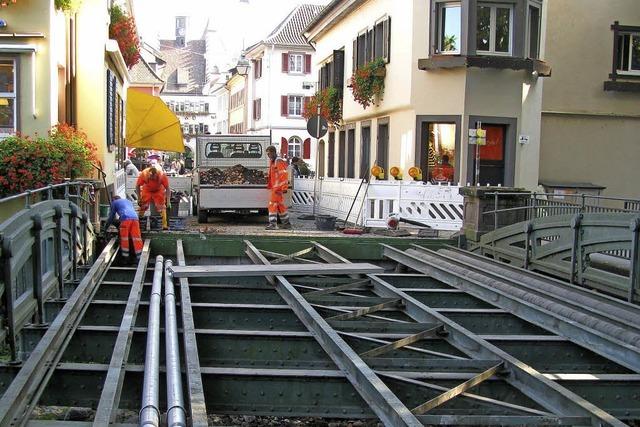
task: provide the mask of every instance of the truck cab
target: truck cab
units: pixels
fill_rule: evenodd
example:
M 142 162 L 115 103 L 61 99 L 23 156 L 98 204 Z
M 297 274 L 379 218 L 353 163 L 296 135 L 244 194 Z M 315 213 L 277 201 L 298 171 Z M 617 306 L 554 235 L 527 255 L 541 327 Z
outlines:
M 203 223 L 207 222 L 209 215 L 228 213 L 252 214 L 261 214 L 266 212 L 270 192 L 267 188 L 268 160 L 266 149 L 270 144 L 270 137 L 266 135 L 206 135 L 197 137 L 196 144 L 196 173 L 194 177 L 197 201 L 198 222 Z

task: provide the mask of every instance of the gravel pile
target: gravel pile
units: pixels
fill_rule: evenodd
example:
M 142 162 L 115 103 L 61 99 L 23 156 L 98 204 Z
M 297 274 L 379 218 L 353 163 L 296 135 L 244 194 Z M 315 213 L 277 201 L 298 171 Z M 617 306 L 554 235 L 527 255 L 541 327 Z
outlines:
M 267 178 L 266 174 L 263 171 L 255 169 L 249 169 L 239 164 L 227 169 L 212 168 L 200 172 L 199 180 L 201 184 L 214 185 L 239 185 L 243 184 L 262 185 L 266 184 Z

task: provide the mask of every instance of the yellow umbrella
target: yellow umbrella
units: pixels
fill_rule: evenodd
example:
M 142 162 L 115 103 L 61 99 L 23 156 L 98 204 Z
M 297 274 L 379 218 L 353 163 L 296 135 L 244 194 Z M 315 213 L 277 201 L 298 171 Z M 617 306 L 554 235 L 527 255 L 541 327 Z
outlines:
M 127 94 L 126 123 L 126 143 L 128 147 L 177 152 L 184 152 L 184 146 L 181 126 L 179 120 L 176 116 L 159 97 L 148 95 L 129 88 Z

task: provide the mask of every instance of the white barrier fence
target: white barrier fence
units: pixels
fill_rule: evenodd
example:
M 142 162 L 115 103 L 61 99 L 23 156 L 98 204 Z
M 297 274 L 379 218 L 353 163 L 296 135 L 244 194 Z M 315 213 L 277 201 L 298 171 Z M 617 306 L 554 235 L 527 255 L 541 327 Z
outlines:
M 336 216 L 339 220 L 345 220 L 358 225 L 369 227 L 385 227 L 388 216 L 393 213 L 399 214 L 402 218 L 414 220 L 438 230 L 458 231 L 462 226 L 463 214 L 463 198 L 459 193 L 459 186 L 443 185 L 436 185 L 420 182 L 398 181 L 373 181 L 368 185 L 357 179 L 323 178 L 315 182 L 318 201 L 316 213 Z M 296 178 L 294 182 L 292 204 L 296 211 L 310 213 L 313 209 L 314 179 Z M 350 210 L 349 218 L 346 218 Z

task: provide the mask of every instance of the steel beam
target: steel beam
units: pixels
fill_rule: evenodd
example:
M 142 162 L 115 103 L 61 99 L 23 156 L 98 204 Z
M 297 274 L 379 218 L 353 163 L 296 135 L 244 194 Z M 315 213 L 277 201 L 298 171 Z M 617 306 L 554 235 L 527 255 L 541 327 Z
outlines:
M 185 358 L 186 374 L 189 398 L 190 418 L 193 427 L 206 427 L 208 424 L 206 406 L 200 369 L 200 365 L 194 320 L 188 278 L 179 278 L 181 302 L 181 309 Z M 182 240 L 178 240 L 176 249 L 178 265 L 182 266 L 186 265 Z
M 387 257 L 445 282 L 454 282 L 457 287 L 464 290 L 470 294 L 508 310 L 519 317 L 569 339 L 573 342 L 586 348 L 636 372 L 640 373 L 640 348 L 626 341 L 636 342 L 640 341 L 640 336 L 625 331 L 619 326 L 589 317 L 586 313 L 574 310 L 564 305 L 554 304 L 542 298 L 537 299 L 527 291 L 517 291 L 509 284 L 489 276 L 487 272 L 478 272 L 467 266 L 460 266 L 459 262 L 438 253 L 410 250 L 405 253 L 384 244 L 384 253 Z M 622 334 L 629 340 L 624 341 L 606 332 Z
M 594 425 L 602 424 L 620 427 L 625 427 L 624 423 L 572 392 L 547 379 L 539 372 L 462 327 L 441 314 L 387 283 L 374 275 L 369 275 L 374 285 L 374 289 L 379 296 L 393 298 L 401 298 L 405 306 L 405 312 L 418 322 L 435 322 L 442 323 L 449 334 L 446 338 L 448 342 L 471 357 L 479 359 L 495 359 L 502 362 L 505 370 L 509 373 L 505 378 L 508 383 L 548 410 L 560 417 L 571 416 L 588 417 Z M 399 255 L 407 255 L 402 252 L 388 245 L 382 244 L 384 256 L 392 259 L 390 255 L 405 260 Z M 416 260 L 410 260 L 413 262 L 402 263 L 420 272 L 421 263 Z M 335 262 L 338 256 L 323 250 L 325 259 L 329 262 Z
M 133 334 L 133 328 L 135 324 L 150 253 L 150 240 L 146 239 L 132 285 L 124 315 L 121 322 L 111 358 L 109 368 L 94 419 L 94 426 L 101 426 L 109 424 L 115 421 L 124 379 L 125 369 L 125 363 L 127 362 Z
M 289 303 L 300 319 L 310 331 L 314 333 L 316 338 L 336 364 L 346 375 L 349 380 L 375 413 L 388 426 L 422 426 L 421 422 L 412 415 L 409 410 L 388 388 L 380 379 L 325 321 L 304 299 L 287 280 L 283 275 L 267 278 L 273 282 L 281 296 Z M 249 241 L 245 241 L 247 248 L 246 254 L 256 263 L 269 265 L 269 262 Z M 316 269 L 316 273 L 320 274 L 321 270 Z
M 56 364 L 62 355 L 70 338 L 87 308 L 88 303 L 95 292 L 99 281 L 116 254 L 116 240 L 112 239 L 104 249 L 68 300 L 20 371 L 0 400 L 0 425 L 24 425 L 37 401 L 52 375 Z
M 305 275 L 314 274 L 333 275 L 369 273 L 375 273 L 384 272 L 383 268 L 367 263 L 356 263 L 351 269 L 343 264 L 334 264 L 304 265 L 296 264 L 274 265 L 225 265 L 203 266 L 175 266 L 171 268 L 171 272 L 175 278 L 190 277 L 218 277 L 251 276 L 286 275 Z

